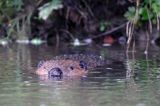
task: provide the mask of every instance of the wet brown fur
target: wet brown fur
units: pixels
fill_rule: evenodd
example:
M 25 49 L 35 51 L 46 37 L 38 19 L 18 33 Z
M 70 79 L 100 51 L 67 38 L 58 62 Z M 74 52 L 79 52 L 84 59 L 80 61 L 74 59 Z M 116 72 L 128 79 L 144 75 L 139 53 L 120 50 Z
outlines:
M 101 57 L 92 55 L 85 55 L 79 54 L 77 55 L 67 55 L 57 56 L 55 57 L 51 60 L 44 61 L 44 63 L 36 70 L 36 74 L 41 75 L 48 75 L 48 71 L 52 69 L 53 68 L 60 68 L 62 71 L 64 76 L 81 76 L 85 75 L 88 71 L 88 69 L 95 68 L 96 66 L 100 66 L 104 64 L 104 60 Z M 80 61 L 84 61 L 87 65 L 87 69 L 81 67 L 80 65 Z

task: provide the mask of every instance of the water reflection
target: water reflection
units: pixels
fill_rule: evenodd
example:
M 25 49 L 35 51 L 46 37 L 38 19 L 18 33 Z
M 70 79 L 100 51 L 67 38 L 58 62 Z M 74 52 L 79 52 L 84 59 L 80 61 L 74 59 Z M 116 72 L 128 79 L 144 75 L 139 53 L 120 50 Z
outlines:
M 49 47 L 45 45 L 40 46 L 12 45 L 8 46 L 10 47 L 0 47 L 0 98 L 0 105 L 5 106 L 48 106 L 52 105 L 59 106 L 119 106 L 159 106 L 160 104 L 159 100 L 160 96 L 160 83 L 159 79 L 160 67 L 160 63 L 159 52 L 154 50 L 150 52 L 146 55 L 140 50 L 134 53 L 130 53 L 126 54 L 123 48 L 118 47 L 110 47 L 104 48 L 99 46 L 89 47 L 76 48 L 65 45 L 61 49 L 59 48 Z M 54 56 L 59 54 L 80 53 L 84 53 L 86 52 L 92 53 L 104 56 L 107 59 L 111 59 L 112 63 L 108 65 L 102 67 L 98 67 L 95 69 L 90 71 L 87 76 L 83 77 L 75 77 L 69 78 L 65 77 L 59 80 L 39 78 L 39 77 L 32 73 L 40 60 L 53 58 Z

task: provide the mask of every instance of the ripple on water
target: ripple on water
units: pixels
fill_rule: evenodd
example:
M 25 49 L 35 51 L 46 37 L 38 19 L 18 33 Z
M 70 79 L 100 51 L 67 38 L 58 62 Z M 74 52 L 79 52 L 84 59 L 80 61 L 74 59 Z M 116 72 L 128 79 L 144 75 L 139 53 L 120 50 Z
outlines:
M 106 48 L 102 50 L 108 54 L 104 54 L 107 56 L 111 54 L 116 54 L 116 56 L 111 55 L 116 60 L 120 58 L 121 60 L 116 61 L 109 65 L 95 69 L 88 73 L 88 75 L 82 78 L 65 78 L 61 80 L 47 80 L 41 79 L 37 76 L 32 75 L 28 74 L 28 69 L 22 70 L 22 63 L 24 68 L 31 66 L 36 66 L 37 62 L 42 59 L 50 58 L 54 55 L 53 52 L 53 48 L 43 50 L 39 47 L 32 47 L 28 50 L 29 47 L 22 46 L 18 46 L 14 48 L 5 49 L 0 47 L 0 83 L 0 105 L 3 106 L 65 106 L 159 106 L 160 102 L 159 100 L 160 94 L 160 80 L 156 78 L 159 73 L 160 68 L 159 53 L 155 56 L 150 55 L 147 59 L 145 55 L 137 53 L 134 58 L 130 58 L 126 59 L 125 55 L 123 53 L 119 53 L 119 51 L 109 50 Z M 126 72 L 130 72 L 130 76 L 126 76 Z M 68 50 L 62 50 L 66 52 Z

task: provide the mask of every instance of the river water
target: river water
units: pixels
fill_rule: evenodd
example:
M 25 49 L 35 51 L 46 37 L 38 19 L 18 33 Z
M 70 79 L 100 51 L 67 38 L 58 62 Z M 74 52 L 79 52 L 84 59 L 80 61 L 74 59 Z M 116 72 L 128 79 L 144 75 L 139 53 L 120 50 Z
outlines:
M 39 46 L 27 45 L 22 45 L 15 44 L 2 47 L 0 47 L 0 106 L 160 106 L 160 54 L 159 56 L 160 48 L 158 47 L 150 47 L 148 54 L 144 54 L 144 47 L 140 45 L 136 48 L 136 52 L 125 53 L 125 47 L 121 46 L 102 47 L 98 45 L 91 46 L 75 47 L 66 45 L 68 44 L 61 45 L 59 47 L 43 45 Z M 41 60 L 45 59 L 50 59 L 57 55 L 62 54 L 77 54 L 79 53 L 85 53 L 90 54 L 100 55 L 107 59 L 111 59 L 112 63 L 108 65 L 102 67 L 98 67 L 90 71 L 87 75 L 82 77 L 78 77 L 64 78 L 60 80 L 50 79 L 44 79 L 34 74 L 37 64 Z

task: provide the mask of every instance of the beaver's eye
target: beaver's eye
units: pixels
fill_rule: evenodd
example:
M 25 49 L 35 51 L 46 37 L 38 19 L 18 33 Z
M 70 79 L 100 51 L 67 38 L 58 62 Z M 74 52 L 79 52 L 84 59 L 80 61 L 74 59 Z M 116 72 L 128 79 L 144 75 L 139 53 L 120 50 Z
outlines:
M 87 63 L 83 61 L 80 61 L 79 66 L 80 64 L 80 67 L 86 70 L 87 70 Z
M 75 68 L 72 66 L 70 66 L 70 69 L 73 70 Z

